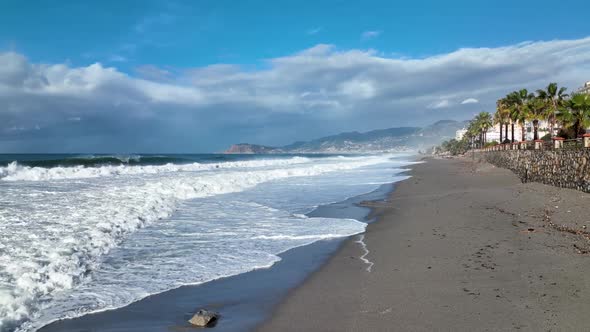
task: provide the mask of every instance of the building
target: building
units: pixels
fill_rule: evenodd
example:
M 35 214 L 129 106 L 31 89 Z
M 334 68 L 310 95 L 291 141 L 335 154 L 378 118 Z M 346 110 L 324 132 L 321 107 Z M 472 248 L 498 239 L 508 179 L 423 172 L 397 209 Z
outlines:
M 488 131 L 487 136 L 487 142 L 496 142 L 500 143 L 500 135 L 503 140 L 512 139 L 512 130 L 510 124 L 508 127 L 508 137 L 505 137 L 506 130 L 506 126 L 502 126 L 502 136 L 500 133 L 500 125 L 495 125 Z M 522 137 L 521 127 L 515 124 L 514 131 L 514 141 L 520 141 Z M 526 133 L 526 126 L 525 131 Z
M 463 128 L 465 129 L 460 129 L 456 131 L 455 139 L 458 141 L 462 140 L 467 131 L 467 129 Z
M 488 142 L 496 142 L 500 143 L 500 126 L 497 124 L 488 130 L 486 137 Z M 541 138 L 549 133 L 549 125 L 548 121 L 540 120 L 538 127 L 538 137 Z M 525 135 L 525 140 L 529 141 L 533 140 L 534 136 L 533 126 L 532 122 L 527 122 L 524 127 Z M 514 141 L 521 141 L 522 137 L 522 130 L 521 126 L 517 124 L 514 128 Z M 505 137 L 506 127 L 502 125 L 502 140 L 507 140 L 505 139 L 512 140 L 512 129 L 510 125 L 508 127 L 508 137 Z M 455 140 L 462 140 L 464 136 L 467 131 L 468 130 L 464 128 L 456 131 Z M 557 128 L 555 128 L 555 133 L 557 133 Z
M 589 81 L 585 83 L 583 87 L 578 90 L 579 93 L 583 93 L 590 94 L 590 81 Z

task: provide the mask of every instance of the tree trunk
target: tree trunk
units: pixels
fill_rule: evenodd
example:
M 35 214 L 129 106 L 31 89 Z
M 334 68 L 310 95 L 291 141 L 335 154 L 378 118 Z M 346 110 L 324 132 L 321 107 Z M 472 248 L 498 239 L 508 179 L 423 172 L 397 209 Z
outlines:
M 503 135 L 502 129 L 503 131 L 503 127 L 502 123 L 498 124 L 500 125 L 500 143 L 502 143 L 503 139 L 502 140 L 503 136 L 502 133 Z
M 508 138 L 508 124 L 505 124 L 505 131 L 504 140 L 507 140 Z
M 511 124 L 511 136 L 512 134 L 511 138 L 512 136 L 511 142 L 513 143 L 515 142 L 514 133 L 515 125 L 513 121 Z
M 521 136 L 522 140 L 521 140 L 522 142 L 526 141 L 525 128 L 524 124 L 522 124 L 520 125 L 521 129 Z
M 538 136 L 538 120 L 533 120 L 533 126 L 534 136 L 534 140 L 538 140 L 539 139 Z
M 550 137 L 553 138 L 554 136 L 554 131 L 556 114 L 557 106 L 555 100 L 553 100 L 553 109 L 551 110 L 550 121 Z

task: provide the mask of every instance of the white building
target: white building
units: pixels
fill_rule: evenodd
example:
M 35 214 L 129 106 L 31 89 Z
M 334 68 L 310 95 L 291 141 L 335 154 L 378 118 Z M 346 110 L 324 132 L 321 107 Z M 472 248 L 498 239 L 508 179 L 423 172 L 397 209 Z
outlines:
M 510 125 L 508 125 L 508 137 L 505 136 L 506 132 L 506 127 L 504 124 L 502 127 L 502 133 L 500 136 L 500 125 L 496 125 L 490 129 L 487 134 L 487 142 L 496 142 L 500 143 L 500 137 L 501 135 L 503 140 L 509 139 L 510 141 L 512 138 L 512 130 Z M 515 124 L 514 131 L 514 141 L 520 141 L 522 137 L 521 127 Z
M 590 94 L 590 81 L 589 81 L 585 83 L 583 87 L 578 90 L 579 93 L 583 93 Z
M 500 143 L 500 126 L 497 124 L 488 130 L 487 135 L 487 142 L 496 142 Z M 539 121 L 538 135 L 539 139 L 546 135 L 549 131 L 549 125 L 548 121 Z M 529 141 L 533 140 L 534 136 L 533 126 L 532 122 L 527 122 L 524 128 L 525 132 L 525 139 Z M 516 124 L 514 128 L 514 141 L 521 141 L 522 137 L 522 130 L 520 125 Z M 507 139 L 512 140 L 512 130 L 511 125 L 508 125 L 508 137 L 505 136 L 506 132 L 506 127 L 505 124 L 502 128 L 502 139 L 505 140 Z M 468 130 L 464 128 L 456 131 L 455 140 L 462 140 L 464 136 L 467 131 Z

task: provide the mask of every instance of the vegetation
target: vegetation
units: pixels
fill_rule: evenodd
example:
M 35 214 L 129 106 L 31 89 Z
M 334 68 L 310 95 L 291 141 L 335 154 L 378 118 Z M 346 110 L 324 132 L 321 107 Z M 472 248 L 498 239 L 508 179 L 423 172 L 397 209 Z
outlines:
M 544 101 L 547 106 L 547 112 L 546 116 L 549 121 L 550 125 L 550 136 L 553 137 L 554 130 L 559 110 L 563 108 L 566 102 L 566 98 L 569 96 L 564 92 L 568 89 L 564 87 L 558 88 L 557 83 L 550 83 L 545 90 L 537 90 L 537 94 L 538 98 Z
M 493 142 L 488 142 L 487 133 L 494 125 L 498 125 L 500 130 L 500 142 L 506 143 L 526 140 L 526 130 L 527 124 L 532 124 L 533 139 L 538 141 L 541 121 L 546 121 L 548 125 L 548 133 L 542 137 L 547 140 L 554 137 L 556 130 L 558 136 L 568 139 L 578 138 L 586 132 L 586 128 L 590 127 L 590 94 L 575 93 L 570 96 L 566 93 L 567 88 L 559 87 L 557 83 L 549 83 L 546 88 L 537 90 L 534 94 L 525 89 L 511 92 L 504 97 L 497 100 L 495 113 L 482 112 L 478 114 L 470 121 L 463 139 L 459 141 L 454 139 L 445 142 L 435 151 L 453 155 L 465 153 L 469 148 L 479 148 L 489 146 Z M 515 129 L 518 125 L 522 137 L 515 137 Z
M 468 151 L 472 147 L 479 148 L 495 144 L 495 142 L 487 143 L 487 131 L 493 126 L 494 120 L 489 112 L 481 112 L 469 123 L 467 130 L 462 139 L 460 140 L 453 139 L 443 142 L 439 147 L 435 148 L 435 152 L 439 154 L 443 154 L 447 153 L 451 155 L 456 155 L 463 154 Z
M 571 133 L 576 136 L 583 135 L 585 132 L 585 128 L 590 127 L 590 95 L 586 94 L 574 94 L 561 109 L 560 118 L 563 123 L 567 124 L 566 129 L 571 129 Z
M 463 154 L 468 151 L 469 147 L 468 143 L 465 139 L 458 141 L 456 139 L 452 139 L 442 143 L 437 149 L 436 147 L 436 153 L 447 153 L 454 156 L 457 155 Z
M 553 138 L 556 128 L 560 128 L 558 135 L 567 139 L 576 138 L 585 133 L 585 128 L 590 126 L 590 111 L 588 107 L 588 94 L 575 94 L 571 96 L 566 93 L 567 88 L 559 87 L 557 83 L 551 83 L 544 89 L 539 89 L 534 93 L 530 93 L 525 89 L 511 92 L 505 97 L 498 100 L 496 113 L 494 117 L 496 123 L 500 123 L 506 126 L 503 143 L 508 137 L 507 129 L 510 124 L 512 134 L 510 138 L 511 143 L 517 141 L 514 132 L 515 126 L 519 126 L 521 130 L 520 141 L 524 141 L 526 137 L 525 130 L 527 123 L 531 123 L 533 131 L 533 140 L 539 139 L 539 128 L 541 121 L 547 121 L 549 126 L 548 131 L 549 138 Z
M 498 100 L 496 104 L 497 110 L 494 115 L 494 123 L 499 125 L 500 137 L 500 142 L 504 142 L 504 139 L 507 139 L 508 133 L 509 116 L 510 112 L 508 101 L 506 98 Z M 503 137 L 503 129 L 505 125 L 505 134 Z

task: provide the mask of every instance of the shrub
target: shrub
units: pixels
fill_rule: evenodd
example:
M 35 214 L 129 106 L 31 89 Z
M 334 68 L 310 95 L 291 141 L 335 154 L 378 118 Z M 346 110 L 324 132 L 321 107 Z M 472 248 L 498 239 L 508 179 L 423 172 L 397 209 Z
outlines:
M 462 140 L 458 141 L 454 139 L 452 139 L 448 141 L 445 141 L 435 150 L 439 153 L 448 153 L 452 155 L 456 155 L 463 154 L 467 151 L 469 147 L 469 143 L 465 140 Z

